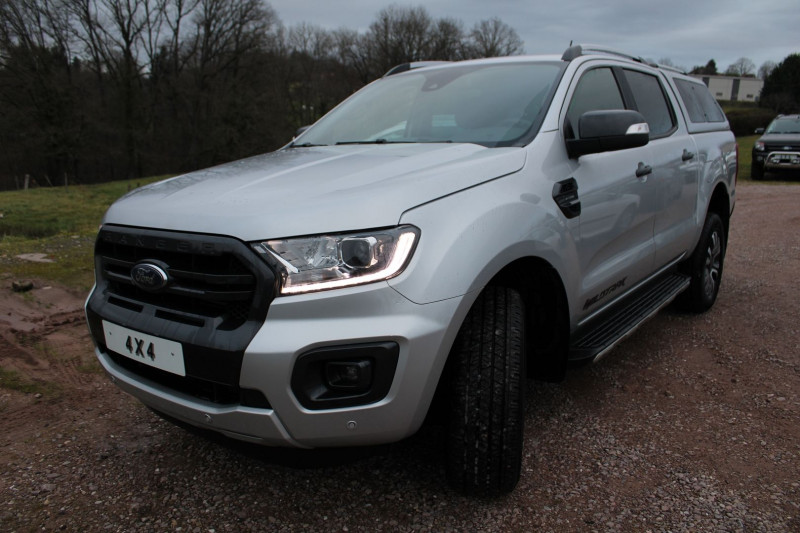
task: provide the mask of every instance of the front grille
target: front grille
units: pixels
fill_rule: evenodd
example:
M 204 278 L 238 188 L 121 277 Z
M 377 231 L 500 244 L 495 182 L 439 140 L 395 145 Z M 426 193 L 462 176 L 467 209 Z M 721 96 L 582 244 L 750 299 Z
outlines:
M 162 317 L 180 322 L 201 326 L 208 320 L 218 321 L 217 327 L 221 329 L 234 329 L 245 322 L 251 309 L 256 288 L 256 277 L 232 252 L 225 252 L 218 255 L 202 255 L 191 251 L 183 252 L 156 249 L 106 240 L 97 242 L 97 260 L 100 274 L 108 283 L 108 289 L 120 300 L 120 305 L 145 304 L 156 307 Z M 144 260 L 164 265 L 170 280 L 169 285 L 157 294 L 137 287 L 132 280 L 131 269 Z
M 768 152 L 796 152 L 800 151 L 800 142 L 793 142 L 779 143 L 771 142 L 769 143 L 765 143 L 765 151 Z
M 205 400 L 226 404 L 241 402 L 241 398 L 253 396 L 247 390 L 238 388 L 244 352 L 265 320 L 269 306 L 276 292 L 276 277 L 266 263 L 245 243 L 231 237 L 162 231 L 107 225 L 100 230 L 95 248 L 96 287 L 87 305 L 87 315 L 93 337 L 99 348 L 110 354 L 117 364 L 142 377 Z M 102 324 L 103 320 L 143 333 L 179 342 L 183 349 L 186 377 L 178 376 L 146 366 L 107 349 Z M 141 262 L 155 265 L 167 273 L 168 283 L 162 288 L 141 287 L 133 282 L 132 269 Z

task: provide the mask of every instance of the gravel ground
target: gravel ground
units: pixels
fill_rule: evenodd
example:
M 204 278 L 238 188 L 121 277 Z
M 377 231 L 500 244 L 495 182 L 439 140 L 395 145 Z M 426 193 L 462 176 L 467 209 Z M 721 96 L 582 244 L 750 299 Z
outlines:
M 529 383 L 526 416 L 525 457 L 521 482 L 513 494 L 494 500 L 469 499 L 450 492 L 444 481 L 442 429 L 430 426 L 405 442 L 377 448 L 306 452 L 260 448 L 188 432 L 163 421 L 114 387 L 98 370 L 80 314 L 80 298 L 60 289 L 38 286 L 27 297 L 2 290 L 0 317 L 0 365 L 38 382 L 41 392 L 28 394 L 0 388 L 0 468 L 0 531 L 336 531 L 800 531 L 800 340 L 798 318 L 800 255 L 800 186 L 742 185 L 739 189 L 722 288 L 717 305 L 707 314 L 692 317 L 668 308 L 597 364 L 572 370 L 561 384 Z

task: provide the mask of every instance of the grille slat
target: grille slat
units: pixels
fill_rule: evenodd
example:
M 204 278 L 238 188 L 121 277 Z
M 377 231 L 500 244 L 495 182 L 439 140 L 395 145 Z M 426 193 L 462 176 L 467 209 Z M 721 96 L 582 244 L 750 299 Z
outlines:
M 167 293 L 180 295 L 199 299 L 204 301 L 215 302 L 229 302 L 250 300 L 253 294 L 253 290 L 233 291 L 216 291 L 196 289 L 187 287 L 173 286 L 167 289 Z
M 785 143 L 765 143 L 765 151 L 769 152 L 780 151 L 778 152 L 787 151 L 800 151 L 800 143 L 792 142 Z M 785 147 L 789 147 L 788 149 Z
M 194 280 L 200 281 L 206 284 L 213 285 L 250 285 L 255 281 L 253 276 L 249 274 L 230 275 L 214 274 L 210 274 L 178 270 L 174 269 L 169 269 L 169 274 L 181 279 Z

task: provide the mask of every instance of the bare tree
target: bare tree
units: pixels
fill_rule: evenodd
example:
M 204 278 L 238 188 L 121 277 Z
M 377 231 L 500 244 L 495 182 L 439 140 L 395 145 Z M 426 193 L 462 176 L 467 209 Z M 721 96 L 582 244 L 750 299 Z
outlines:
M 319 27 L 302 23 L 288 30 L 288 44 L 291 54 L 287 64 L 294 71 L 286 77 L 292 80 L 286 87 L 294 122 L 299 126 L 312 124 L 335 103 L 330 101 L 332 80 L 330 74 L 335 55 L 334 37 L 328 32 Z
M 490 19 L 481 21 L 475 25 L 470 33 L 470 46 L 473 57 L 490 57 L 514 55 L 524 53 L 523 43 L 516 31 L 498 18 L 495 17 Z
M 361 44 L 374 47 L 374 59 L 375 74 L 382 73 L 399 64 L 428 59 L 430 46 L 432 21 L 427 11 L 424 7 L 402 8 L 392 5 L 378 12 L 377 19 L 371 24 L 366 40 Z
M 363 85 L 374 79 L 372 67 L 374 60 L 374 50 L 369 46 L 367 37 L 358 33 L 357 31 L 344 28 L 340 28 L 333 33 L 332 37 L 335 44 L 337 59 L 341 64 L 354 72 L 360 84 Z
M 60 178 L 66 172 L 73 173 L 77 150 L 81 140 L 81 130 L 78 92 L 73 80 L 74 60 L 70 27 L 70 15 L 61 2 L 53 0 L 17 0 L 0 2 L 0 113 L 3 149 L 0 158 L 20 172 Z
M 321 28 L 307 23 L 301 23 L 289 29 L 288 43 L 291 49 L 295 52 L 303 54 L 316 59 L 323 60 L 329 58 L 333 52 L 333 38 L 328 32 Z
M 743 57 L 737 60 L 726 69 L 725 74 L 729 76 L 739 76 L 741 77 L 754 75 L 755 71 L 755 65 L 750 59 Z
M 429 52 L 428 58 L 438 60 L 458 60 L 466 57 L 465 43 L 463 26 L 462 22 L 456 19 L 448 18 L 443 18 L 436 21 L 432 29 Z
M 192 15 L 199 4 L 200 0 L 162 0 L 163 18 L 164 23 L 169 29 L 168 38 L 162 43 L 160 52 L 165 53 L 168 57 L 169 70 L 175 74 L 180 73 L 185 65 L 186 56 L 181 54 L 181 48 L 186 23 L 186 19 Z
M 777 66 L 777 64 L 773 61 L 768 60 L 761 65 L 758 70 L 758 79 L 766 80 L 768 76 L 772 73 Z
M 287 140 L 296 127 L 313 121 L 343 98 L 398 64 L 429 59 L 455 60 L 471 57 L 520 53 L 523 44 L 514 30 L 497 19 L 485 20 L 467 32 L 458 18 L 433 19 L 424 7 L 390 7 L 380 11 L 366 33 L 342 28 L 332 33 L 307 24 L 284 29 L 266 0 L 0 0 L 0 179 L 13 183 L 13 174 L 59 177 L 66 172 L 90 181 L 190 170 L 276 148 Z
M 252 135 L 253 117 L 264 115 L 259 109 L 266 91 L 258 85 L 264 82 L 268 71 L 263 54 L 270 44 L 277 26 L 277 17 L 272 9 L 261 0 L 200 0 L 192 18 L 193 26 L 183 46 L 182 53 L 186 54 L 187 72 L 192 81 L 187 87 L 185 97 L 190 104 L 187 110 L 188 159 L 191 165 L 211 164 L 248 151 L 243 144 L 259 140 Z

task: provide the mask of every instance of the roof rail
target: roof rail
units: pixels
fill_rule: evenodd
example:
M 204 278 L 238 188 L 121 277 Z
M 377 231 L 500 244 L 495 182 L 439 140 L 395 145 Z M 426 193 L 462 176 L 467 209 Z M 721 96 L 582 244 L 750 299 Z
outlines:
M 640 57 L 631 55 L 624 52 L 620 51 L 600 45 L 585 44 L 583 45 L 574 45 L 567 48 L 562 56 L 562 60 L 569 62 L 581 56 L 591 53 L 602 53 L 621 57 L 630 60 L 645 64 L 649 64 L 647 61 Z
M 383 77 L 387 77 L 396 74 L 420 68 L 422 68 L 439 64 L 449 63 L 449 61 L 444 61 L 432 60 L 430 61 L 420 61 L 404 63 L 396 66 L 392 68 L 385 73 Z
M 672 66 L 660 64 L 656 64 L 655 66 L 656 66 L 660 69 L 674 72 L 682 74 L 687 74 L 685 70 Z

